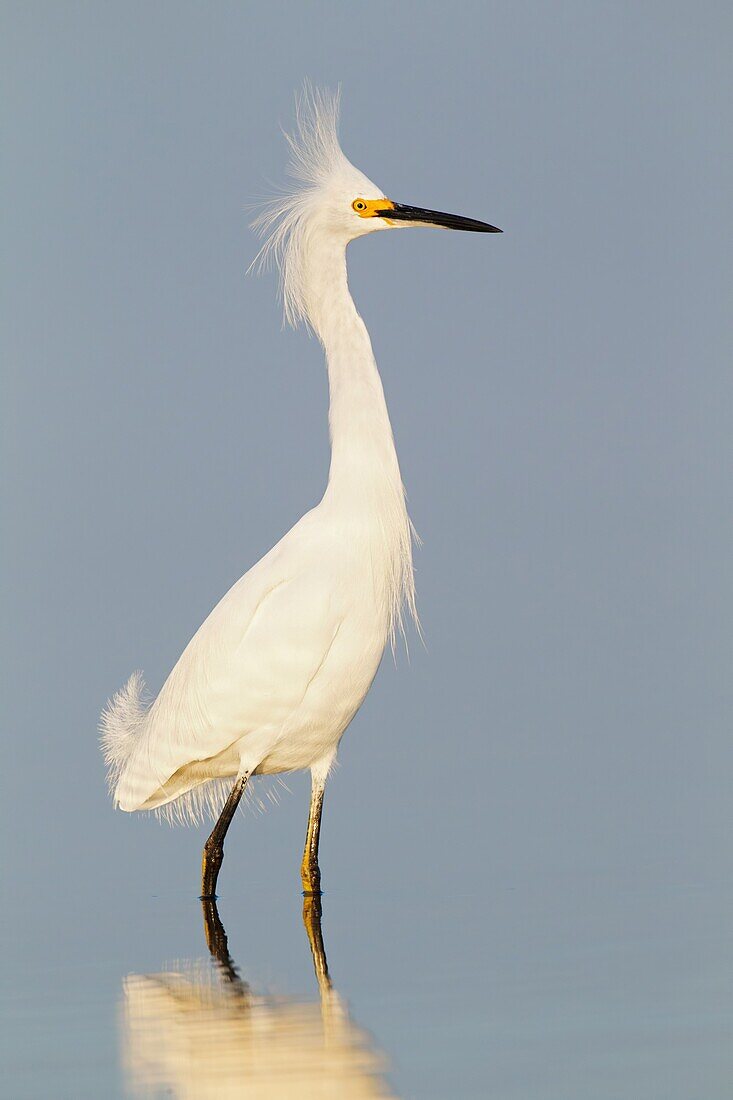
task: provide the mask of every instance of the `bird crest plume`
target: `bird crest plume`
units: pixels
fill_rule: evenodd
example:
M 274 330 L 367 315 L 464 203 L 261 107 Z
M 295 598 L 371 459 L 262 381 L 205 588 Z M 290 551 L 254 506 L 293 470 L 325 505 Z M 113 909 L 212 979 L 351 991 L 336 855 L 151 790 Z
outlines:
M 345 187 L 374 188 L 373 184 L 351 164 L 342 151 L 338 135 L 341 92 L 315 88 L 308 81 L 296 97 L 295 127 L 293 133 L 283 132 L 290 149 L 288 173 L 296 182 L 296 187 L 286 188 L 265 203 L 260 213 L 253 221 L 251 226 L 265 241 L 249 269 L 262 270 L 274 265 L 279 272 L 281 297 L 286 322 L 295 327 L 301 322 L 311 323 L 307 299 L 307 256 L 310 237 L 317 225 L 318 209 L 327 193 Z

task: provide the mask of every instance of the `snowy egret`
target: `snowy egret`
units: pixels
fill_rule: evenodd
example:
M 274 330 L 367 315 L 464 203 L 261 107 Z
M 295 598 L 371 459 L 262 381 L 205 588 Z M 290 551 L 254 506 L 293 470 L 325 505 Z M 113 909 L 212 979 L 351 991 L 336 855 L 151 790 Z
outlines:
M 338 97 L 307 88 L 298 102 L 295 133 L 288 138 L 295 189 L 271 202 L 255 224 L 266 238 L 259 259 L 277 262 L 286 319 L 309 326 L 324 346 L 329 381 L 330 471 L 324 497 L 229 590 L 192 638 L 153 703 L 147 703 L 141 674 L 135 673 L 107 705 L 100 723 L 113 800 L 124 812 L 164 808 L 172 819 L 195 820 L 205 811 L 219 816 L 203 851 L 202 897 L 214 897 L 225 836 L 250 776 L 311 769 L 311 801 L 301 872 L 304 893 L 320 893 L 318 850 L 324 789 L 341 737 L 369 691 L 387 642 L 401 628 L 403 611 L 415 615 L 411 527 L 386 403 L 368 333 L 349 293 L 345 250 L 350 241 L 371 232 L 410 226 L 428 226 L 488 233 L 501 231 L 481 221 L 393 202 L 346 159 L 337 138 Z

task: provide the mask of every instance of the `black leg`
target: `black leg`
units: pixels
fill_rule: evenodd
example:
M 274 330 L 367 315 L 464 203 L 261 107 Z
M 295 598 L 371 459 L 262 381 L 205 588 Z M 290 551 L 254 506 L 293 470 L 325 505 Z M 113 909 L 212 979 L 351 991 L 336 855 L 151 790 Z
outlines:
M 229 795 L 218 820 L 204 846 L 202 862 L 202 899 L 214 899 L 218 875 L 223 859 L 223 843 L 228 829 L 246 786 L 248 774 L 237 779 Z
M 249 987 L 241 978 L 234 962 L 229 953 L 227 936 L 219 915 L 215 899 L 202 899 L 202 907 L 207 945 L 211 955 L 217 964 L 223 977 L 239 995 L 246 996 L 249 992 Z

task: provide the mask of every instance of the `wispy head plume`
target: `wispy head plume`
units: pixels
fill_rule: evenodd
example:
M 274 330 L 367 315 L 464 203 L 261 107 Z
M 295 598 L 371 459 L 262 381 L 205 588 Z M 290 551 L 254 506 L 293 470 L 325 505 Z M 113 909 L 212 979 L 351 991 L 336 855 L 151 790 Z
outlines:
M 287 172 L 300 186 L 282 192 L 267 203 L 251 225 L 265 241 L 250 268 L 261 270 L 274 265 L 278 269 L 285 320 L 295 328 L 300 321 L 309 322 L 305 292 L 305 260 L 309 223 L 316 198 L 333 179 L 354 170 L 341 150 L 338 137 L 340 93 L 316 88 L 307 81 L 296 99 L 295 130 L 291 133 L 284 132 L 291 153 Z
M 287 172 L 301 182 L 317 186 L 324 183 L 344 165 L 349 165 L 339 145 L 338 130 L 341 92 L 315 88 L 306 80 L 302 91 L 296 95 L 296 128 L 294 134 L 284 133 L 291 151 L 291 158 Z

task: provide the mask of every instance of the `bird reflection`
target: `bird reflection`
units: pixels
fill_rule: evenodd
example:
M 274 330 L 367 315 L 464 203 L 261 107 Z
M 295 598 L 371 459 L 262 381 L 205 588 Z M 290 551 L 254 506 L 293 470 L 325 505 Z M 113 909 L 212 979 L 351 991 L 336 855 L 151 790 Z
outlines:
M 367 1035 L 351 1019 L 330 979 L 322 934 L 320 897 L 305 897 L 303 920 L 309 941 L 319 993 L 317 1001 L 305 1001 L 255 992 L 240 974 L 230 954 L 227 937 L 214 900 L 202 900 L 206 940 L 214 965 L 202 959 L 155 975 L 132 975 L 124 980 L 124 1063 L 131 1094 L 139 1096 L 172 1096 L 195 1100 L 225 1100 L 229 1098 L 321 1100 L 395 1096 L 383 1078 L 384 1060 Z

